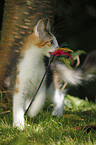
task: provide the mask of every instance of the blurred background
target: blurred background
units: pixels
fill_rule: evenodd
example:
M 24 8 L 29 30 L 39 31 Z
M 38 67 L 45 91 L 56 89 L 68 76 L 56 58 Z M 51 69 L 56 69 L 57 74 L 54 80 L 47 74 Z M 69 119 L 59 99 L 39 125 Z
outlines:
M 63 41 L 64 42 L 68 43 L 73 50 L 79 50 L 77 49 L 84 50 L 88 53 L 94 50 L 96 50 L 96 4 L 95 0 L 57 0 L 56 8 L 55 13 L 54 27 L 53 31 L 60 45 Z M 83 84 L 83 86 L 75 87 L 71 87 L 68 92 L 70 94 L 74 96 L 77 96 L 81 98 L 86 98 L 86 97 L 90 100 L 94 101 L 96 98 L 96 80 L 95 80 L 89 84 Z M 4 5 L 4 0 L 0 0 L 0 32 L 2 28 L 2 24 Z M 86 56 L 87 55 L 82 55 L 81 58 L 81 65 L 84 60 Z

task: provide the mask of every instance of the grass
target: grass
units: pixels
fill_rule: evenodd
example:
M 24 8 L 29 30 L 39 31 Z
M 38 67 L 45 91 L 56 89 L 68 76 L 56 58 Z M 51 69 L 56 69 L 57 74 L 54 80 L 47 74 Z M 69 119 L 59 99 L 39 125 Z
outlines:
M 71 145 L 95 145 L 96 143 L 96 132 L 94 131 L 90 131 L 88 134 L 86 130 L 79 130 L 76 128 L 78 125 L 79 129 L 81 126 L 94 125 L 96 125 L 96 103 L 94 103 L 79 99 L 79 98 L 72 97 L 68 95 L 66 97 L 66 102 L 67 106 L 65 106 L 65 108 L 63 116 L 61 118 L 53 117 L 52 116 L 52 106 L 50 106 L 46 105 L 42 111 L 34 118 L 31 119 L 26 116 L 25 117 L 25 130 L 21 131 L 16 129 L 15 127 L 13 130 L 12 125 L 12 104 L 10 104 L 8 110 L 11 110 L 11 112 L 6 112 L 5 114 L 1 113 L 0 117 L 0 145 L 47 145 Z M 3 111 L 1 107 L 0 109 L 0 113 L 1 112 Z

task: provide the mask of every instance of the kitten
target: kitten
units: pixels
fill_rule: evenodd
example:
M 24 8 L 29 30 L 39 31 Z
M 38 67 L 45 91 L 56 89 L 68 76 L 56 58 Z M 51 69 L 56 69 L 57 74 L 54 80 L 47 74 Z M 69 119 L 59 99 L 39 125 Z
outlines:
M 45 65 L 43 60 L 45 56 L 50 57 L 50 52 L 52 52 L 59 46 L 55 37 L 50 31 L 49 22 L 46 20 L 39 20 L 39 21 L 35 27 L 34 28 L 33 32 L 25 41 L 25 43 L 21 51 L 19 60 L 17 66 L 17 71 L 16 80 L 14 88 L 13 99 L 13 126 L 23 130 L 24 126 L 24 113 L 30 103 L 35 92 L 40 82 L 45 71 Z M 46 95 L 46 90 L 45 81 L 44 81 L 37 95 L 28 112 L 28 114 L 31 118 L 32 117 L 36 116 L 43 106 L 45 101 Z
M 58 43 L 54 35 L 51 33 L 50 28 L 49 22 L 46 20 L 40 20 L 34 28 L 33 33 L 26 39 L 20 54 L 20 57 L 18 61 L 17 68 L 16 79 L 14 88 L 13 99 L 13 126 L 18 128 L 19 129 L 23 130 L 24 128 L 24 113 L 27 108 L 29 105 L 35 93 L 45 71 L 46 67 L 45 62 L 44 63 L 45 56 L 50 57 L 50 52 L 52 52 L 58 47 Z M 64 96 L 66 92 L 67 91 L 63 91 L 59 88 L 61 88 L 62 83 L 66 82 L 72 85 L 77 85 L 82 84 L 83 80 L 88 81 L 95 77 L 96 75 L 96 52 L 92 52 L 94 53 L 89 54 L 81 68 L 76 70 L 77 69 L 70 70 L 65 64 L 60 61 L 56 60 L 51 63 L 51 66 L 49 72 L 40 89 L 28 112 L 29 117 L 33 117 L 37 115 L 39 113 L 43 106 L 46 98 L 47 96 L 52 101 L 54 105 L 54 109 L 53 110 L 52 115 L 57 115 L 58 117 L 62 116 L 64 108 Z

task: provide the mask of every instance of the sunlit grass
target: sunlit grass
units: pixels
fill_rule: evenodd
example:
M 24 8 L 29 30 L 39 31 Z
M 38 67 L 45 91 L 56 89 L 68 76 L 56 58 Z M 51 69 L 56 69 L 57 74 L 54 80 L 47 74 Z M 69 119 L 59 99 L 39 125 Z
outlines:
M 63 145 L 61 144 L 72 145 L 87 145 L 96 144 L 96 133 L 95 131 L 91 131 L 88 133 L 87 134 L 86 130 L 76 130 L 73 128 L 79 126 L 96 125 L 96 103 L 89 102 L 84 100 L 80 100 L 80 99 L 68 96 L 67 97 L 66 104 L 64 113 L 62 117 L 61 118 L 53 117 L 52 116 L 52 106 L 49 107 L 47 104 L 42 111 L 34 118 L 31 119 L 27 116 L 25 116 L 25 127 L 24 131 L 20 131 L 16 129 L 13 129 L 12 124 L 12 109 L 11 107 L 9 108 L 11 112 L 10 112 L 3 114 L 0 115 L 0 145 L 38 145 L 48 145 L 46 144 L 53 145 Z

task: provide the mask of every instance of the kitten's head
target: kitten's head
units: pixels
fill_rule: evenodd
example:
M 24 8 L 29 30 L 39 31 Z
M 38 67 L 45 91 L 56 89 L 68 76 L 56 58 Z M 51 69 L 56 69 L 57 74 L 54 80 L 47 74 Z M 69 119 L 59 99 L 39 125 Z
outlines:
M 37 45 L 41 50 L 42 48 L 42 50 L 44 54 L 44 55 L 49 56 L 50 56 L 49 52 L 53 52 L 58 46 L 57 40 L 56 40 L 55 36 L 51 33 L 49 21 L 48 19 L 44 20 L 40 19 L 35 27 L 33 31 L 35 31 L 33 33 L 35 36 L 34 35 L 35 39 L 33 43 L 35 43 L 35 45 Z

